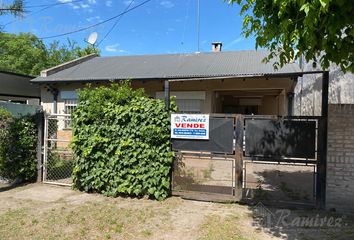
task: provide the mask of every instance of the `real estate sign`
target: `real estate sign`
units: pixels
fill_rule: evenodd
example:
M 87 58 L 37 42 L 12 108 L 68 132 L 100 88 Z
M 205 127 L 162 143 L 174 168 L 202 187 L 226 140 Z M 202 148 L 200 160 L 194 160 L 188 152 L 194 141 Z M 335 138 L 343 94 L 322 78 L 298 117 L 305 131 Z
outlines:
M 178 139 L 200 139 L 209 140 L 209 114 L 171 114 L 171 138 Z

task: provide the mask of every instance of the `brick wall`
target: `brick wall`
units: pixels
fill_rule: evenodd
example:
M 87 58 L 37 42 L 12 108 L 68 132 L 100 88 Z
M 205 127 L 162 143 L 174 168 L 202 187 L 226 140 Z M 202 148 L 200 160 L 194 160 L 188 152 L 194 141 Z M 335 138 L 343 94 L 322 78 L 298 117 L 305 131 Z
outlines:
M 327 172 L 326 203 L 326 209 L 334 209 L 340 212 L 350 212 L 354 213 L 354 104 L 329 104 L 328 139 Z

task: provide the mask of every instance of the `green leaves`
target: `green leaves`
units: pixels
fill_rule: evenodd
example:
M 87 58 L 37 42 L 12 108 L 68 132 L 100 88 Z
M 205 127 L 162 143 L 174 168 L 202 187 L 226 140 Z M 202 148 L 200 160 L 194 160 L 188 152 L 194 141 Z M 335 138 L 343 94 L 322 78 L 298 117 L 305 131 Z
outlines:
M 323 69 L 328 69 L 331 62 L 339 65 L 343 71 L 349 71 L 354 72 L 354 20 L 353 16 L 354 6 L 352 1 L 324 0 L 293 0 L 289 1 L 275 0 L 230 0 L 229 3 L 236 3 L 241 6 L 240 13 L 244 15 L 243 26 L 243 33 L 245 37 L 256 36 L 256 47 L 265 48 L 269 49 L 271 53 L 265 61 L 273 60 L 276 67 L 281 67 L 285 64 L 293 61 L 297 59 L 302 55 L 307 60 L 311 60 L 315 59 L 320 62 Z
M 75 42 L 68 39 L 67 44 L 60 45 L 59 42 L 55 41 L 46 46 L 43 42 L 34 35 L 30 33 L 22 33 L 18 34 L 2 33 L 0 31 L 0 70 L 6 70 L 24 74 L 35 75 L 39 75 L 40 71 L 83 56 L 92 53 L 99 53 L 98 50 L 91 47 L 82 48 Z
M 311 7 L 310 3 L 305 3 L 307 4 L 304 4 L 301 6 L 300 11 L 304 11 L 307 16 L 310 10 L 310 6 Z
M 37 174 L 37 160 L 36 156 L 37 138 L 37 129 L 34 118 L 30 117 L 13 118 L 9 112 L 1 108 L 0 109 L 0 176 L 13 180 L 17 179 L 21 181 L 35 181 Z
M 14 0 L 10 3 L 4 3 L 0 2 L 0 16 L 3 15 L 7 14 L 11 14 L 17 17 L 22 15 L 24 12 L 24 6 L 23 0 Z M 1 25 L 0 27 L 1 29 Z
M 123 194 L 138 196 L 148 195 L 159 200 L 166 198 L 170 190 L 170 179 L 169 175 L 174 155 L 170 148 L 169 129 L 169 114 L 165 109 L 164 101 L 151 99 L 145 95 L 142 90 L 132 90 L 129 82 L 125 81 L 120 84 L 113 84 L 109 87 L 90 88 L 90 86 L 79 92 L 79 105 L 74 113 L 72 126 L 74 135 L 72 147 L 76 156 L 76 166 L 73 174 L 74 186 L 81 190 L 99 192 L 109 196 L 117 196 Z M 171 109 L 175 108 L 174 102 L 172 102 Z

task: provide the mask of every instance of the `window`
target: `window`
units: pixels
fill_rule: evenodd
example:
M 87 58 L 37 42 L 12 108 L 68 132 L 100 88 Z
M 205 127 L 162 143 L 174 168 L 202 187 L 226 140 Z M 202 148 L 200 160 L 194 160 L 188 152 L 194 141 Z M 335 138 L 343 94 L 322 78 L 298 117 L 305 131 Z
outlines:
M 78 101 L 75 99 L 67 99 L 65 100 L 64 101 L 64 110 L 65 114 L 72 114 L 72 113 L 77 106 Z M 67 118 L 69 119 L 65 119 L 65 128 L 70 128 L 71 122 L 70 118 L 72 117 Z
M 201 113 L 203 109 L 203 105 L 206 98 L 206 92 L 204 91 L 171 91 L 169 96 L 173 96 L 175 99 L 176 104 L 178 108 L 178 112 L 183 113 Z M 164 95 L 165 93 L 161 91 L 162 92 L 156 92 L 156 98 L 159 99 L 164 99 Z
M 175 99 L 177 107 L 178 107 L 178 112 L 185 113 L 201 113 L 201 111 L 203 100 L 195 99 Z
M 71 114 L 73 111 L 77 106 L 77 100 L 75 99 L 66 99 L 68 100 L 64 100 L 65 102 L 64 101 L 65 110 L 64 108 L 65 114 Z

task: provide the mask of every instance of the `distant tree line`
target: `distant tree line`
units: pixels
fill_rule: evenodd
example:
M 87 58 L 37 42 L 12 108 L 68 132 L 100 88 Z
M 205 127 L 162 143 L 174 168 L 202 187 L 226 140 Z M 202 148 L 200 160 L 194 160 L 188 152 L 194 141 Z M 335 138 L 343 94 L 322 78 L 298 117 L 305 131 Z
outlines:
M 57 40 L 47 45 L 32 33 L 27 33 L 13 34 L 0 32 L 0 70 L 4 70 L 18 73 L 31 75 L 35 76 L 39 75 L 41 70 L 46 69 L 91 53 L 99 53 L 99 50 L 90 46 L 82 48 L 74 41 L 68 39 L 66 44 L 60 44 Z

